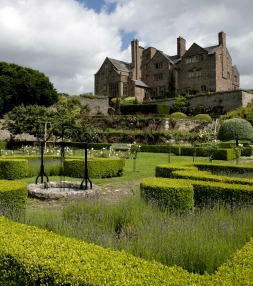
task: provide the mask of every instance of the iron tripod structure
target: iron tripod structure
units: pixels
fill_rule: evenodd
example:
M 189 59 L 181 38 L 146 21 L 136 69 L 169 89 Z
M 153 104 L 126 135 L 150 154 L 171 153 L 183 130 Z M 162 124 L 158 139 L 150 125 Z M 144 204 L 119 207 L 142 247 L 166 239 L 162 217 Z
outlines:
M 87 152 L 88 148 L 88 144 L 86 141 L 84 144 L 85 149 L 84 158 L 84 175 L 82 181 L 80 185 L 80 190 L 87 190 L 88 188 L 88 181 L 90 185 L 90 189 L 92 189 L 92 183 L 88 175 L 88 156 Z M 49 182 L 48 176 L 46 174 L 44 170 L 44 146 L 46 142 L 45 137 L 44 135 L 44 139 L 45 140 L 41 141 L 41 161 L 40 172 L 38 176 L 36 178 L 36 185 L 40 176 L 41 178 L 41 183 L 45 182 L 44 181 L 44 175 L 47 179 L 47 182 Z M 65 152 L 64 145 L 64 127 L 66 127 L 66 125 L 62 124 L 61 128 L 61 172 L 62 172 L 61 176 L 61 180 L 65 178 L 64 169 Z M 45 133 L 46 131 L 46 126 L 45 128 Z M 84 184 L 85 181 L 85 186 Z

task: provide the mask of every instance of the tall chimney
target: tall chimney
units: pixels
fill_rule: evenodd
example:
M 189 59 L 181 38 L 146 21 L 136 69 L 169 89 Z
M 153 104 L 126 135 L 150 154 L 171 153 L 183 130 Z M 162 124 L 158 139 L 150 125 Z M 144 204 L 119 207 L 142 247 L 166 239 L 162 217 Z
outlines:
M 218 35 L 218 36 L 219 45 L 223 45 L 221 46 L 226 47 L 226 35 L 222 30 Z
M 131 42 L 132 58 L 132 67 L 133 79 L 139 80 L 140 78 L 140 56 L 139 41 L 136 39 L 135 39 Z
M 182 37 L 178 37 L 177 40 L 177 56 L 180 58 L 185 54 L 186 50 L 186 40 Z

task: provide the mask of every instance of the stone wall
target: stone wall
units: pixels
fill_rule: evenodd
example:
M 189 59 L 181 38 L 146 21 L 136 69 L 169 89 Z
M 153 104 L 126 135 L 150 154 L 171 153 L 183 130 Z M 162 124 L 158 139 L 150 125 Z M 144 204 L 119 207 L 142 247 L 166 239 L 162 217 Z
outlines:
M 232 91 L 215 93 L 208 95 L 209 94 L 195 96 L 189 99 L 190 101 L 190 105 L 191 107 L 195 107 L 199 105 L 202 105 L 208 108 L 213 108 L 217 106 L 221 107 L 223 112 L 226 112 L 234 110 L 243 106 L 245 106 L 253 100 L 253 94 L 240 90 L 235 90 L 237 91 Z M 157 101 L 161 104 L 166 104 L 170 106 L 174 105 L 175 99 L 173 98 L 170 99 L 162 100 Z
M 80 99 L 82 106 L 88 105 L 88 106 L 90 109 L 90 113 L 93 114 L 107 114 L 109 106 L 109 100 L 107 97 L 103 98 L 102 97 L 100 98 L 96 97 L 92 98 L 86 97 L 80 97 Z

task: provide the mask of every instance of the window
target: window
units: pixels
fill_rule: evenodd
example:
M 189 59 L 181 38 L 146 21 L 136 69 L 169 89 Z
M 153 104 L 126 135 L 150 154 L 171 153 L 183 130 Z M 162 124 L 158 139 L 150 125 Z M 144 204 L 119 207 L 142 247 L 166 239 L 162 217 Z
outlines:
M 194 70 L 196 69 L 192 70 L 191 70 L 187 72 L 187 77 L 191 78 L 196 77 L 200 77 L 202 74 L 202 70 L 200 69 Z
M 154 64 L 155 69 L 159 69 L 162 68 L 162 62 L 159 62 Z
M 163 86 L 159 88 L 159 95 L 160 97 L 164 97 L 165 95 L 165 86 Z
M 158 80 L 156 81 L 161 80 L 163 79 L 163 74 L 161 73 L 157 74 L 154 74 L 154 80 Z
M 153 97 L 157 97 L 158 95 L 158 90 L 159 89 L 155 88 L 153 90 Z
M 184 95 L 185 94 L 189 94 L 191 89 L 190 87 L 185 87 L 183 90 Z
M 202 54 L 198 55 L 195 55 L 191 57 L 186 58 L 186 64 L 195 63 L 199 62 L 204 60 L 204 55 Z
M 123 95 L 127 95 L 128 93 L 127 83 L 125 81 L 123 84 Z
M 207 90 L 207 89 L 206 85 L 202 85 L 201 87 L 201 91 L 204 92 L 208 91 Z
M 192 71 L 188 71 L 187 75 L 189 78 L 194 77 L 194 70 L 190 70 Z
M 202 71 L 203 70 L 200 69 L 196 70 L 196 74 L 195 72 L 196 77 L 200 77 L 202 73 Z
M 118 83 L 112 83 L 110 84 L 109 85 L 109 95 L 112 96 L 117 96 L 118 94 Z

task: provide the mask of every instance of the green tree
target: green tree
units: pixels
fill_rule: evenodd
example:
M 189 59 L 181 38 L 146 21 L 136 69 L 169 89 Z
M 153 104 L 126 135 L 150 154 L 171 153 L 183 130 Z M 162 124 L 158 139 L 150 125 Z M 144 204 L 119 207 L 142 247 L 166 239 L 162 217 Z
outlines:
M 11 64 L 3 62 L 0 62 L 0 117 L 2 117 L 4 113 L 11 111 L 15 106 L 26 105 L 24 106 L 35 104 L 40 105 L 49 106 L 55 103 L 58 99 L 58 95 L 56 90 L 53 85 L 46 76 L 42 73 L 33 69 L 20 66 L 15 64 Z
M 173 72 L 170 72 L 169 75 L 168 90 L 168 97 L 170 98 L 174 98 L 176 95 L 176 90 L 175 77 Z
M 222 141 L 225 141 L 234 140 L 237 138 L 241 140 L 253 140 L 253 128 L 251 124 L 247 120 L 239 118 L 233 118 L 231 119 L 225 120 L 221 125 L 218 131 L 217 138 Z
M 181 112 L 187 114 L 188 114 L 189 108 L 190 106 L 189 101 L 186 97 L 181 95 L 177 95 L 175 99 L 175 103 L 172 106 L 172 112 Z

